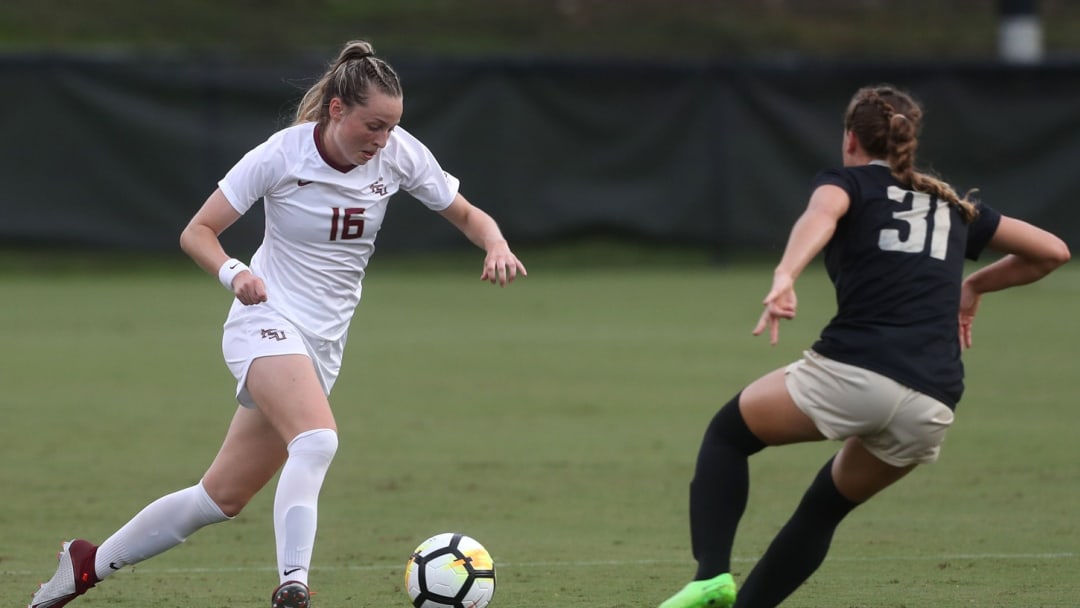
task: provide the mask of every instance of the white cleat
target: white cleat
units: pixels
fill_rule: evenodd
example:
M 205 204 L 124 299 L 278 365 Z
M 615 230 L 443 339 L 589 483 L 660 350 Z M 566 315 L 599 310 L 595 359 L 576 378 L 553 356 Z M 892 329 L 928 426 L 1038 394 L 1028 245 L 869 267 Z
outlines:
M 76 539 L 64 543 L 58 557 L 59 564 L 56 572 L 49 581 L 40 585 L 27 608 L 61 608 L 99 582 L 95 568 L 95 561 L 97 546 L 85 540 Z

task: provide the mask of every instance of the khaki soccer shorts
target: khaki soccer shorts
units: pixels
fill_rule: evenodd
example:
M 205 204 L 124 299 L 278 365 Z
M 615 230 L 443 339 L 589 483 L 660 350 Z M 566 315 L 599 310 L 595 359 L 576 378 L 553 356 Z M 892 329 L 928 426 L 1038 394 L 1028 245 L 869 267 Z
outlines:
M 227 365 L 237 381 L 236 398 L 240 405 L 249 408 L 257 406 L 246 388 L 246 378 L 252 361 L 261 357 L 292 354 L 306 355 L 310 359 L 325 393 L 329 394 L 339 374 L 345 342 L 345 337 L 335 341 L 322 340 L 304 335 L 298 328 L 277 312 L 263 304 L 247 306 L 235 300 L 224 325 L 222 351 Z
M 852 436 L 859 437 L 866 449 L 884 462 L 897 467 L 936 462 L 947 431 L 954 419 L 954 412 L 942 402 L 875 372 L 827 358 L 811 350 L 806 350 L 802 359 L 789 365 L 785 371 L 786 386 L 797 407 L 812 419 L 819 431 L 829 439 L 842 440 Z

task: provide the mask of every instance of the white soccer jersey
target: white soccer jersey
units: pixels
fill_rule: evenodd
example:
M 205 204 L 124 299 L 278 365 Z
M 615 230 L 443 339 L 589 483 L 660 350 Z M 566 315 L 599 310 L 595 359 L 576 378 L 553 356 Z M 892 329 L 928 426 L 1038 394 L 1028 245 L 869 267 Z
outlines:
M 429 149 L 399 126 L 392 131 L 386 146 L 368 162 L 345 171 L 332 167 L 320 149 L 315 122 L 285 128 L 246 154 L 218 184 L 222 192 L 237 212 L 244 213 L 260 198 L 264 200 L 265 230 L 263 241 L 251 260 L 252 272 L 264 280 L 268 298 L 265 305 L 279 312 L 310 336 L 335 341 L 344 335 L 361 296 L 363 277 L 391 196 L 402 189 L 434 211 L 446 209 L 457 195 L 459 181 L 443 171 Z

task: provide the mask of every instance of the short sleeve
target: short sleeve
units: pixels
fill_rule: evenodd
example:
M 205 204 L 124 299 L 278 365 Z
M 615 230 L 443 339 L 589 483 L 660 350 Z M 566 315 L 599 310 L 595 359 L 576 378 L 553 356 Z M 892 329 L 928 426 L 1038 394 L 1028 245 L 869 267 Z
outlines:
M 819 172 L 811 182 L 811 191 L 815 190 L 819 187 L 825 185 L 831 185 L 836 186 L 844 190 L 852 201 L 858 200 L 858 187 L 854 178 L 849 172 L 836 169 L 830 169 Z
M 397 156 L 398 169 L 401 173 L 401 188 L 431 209 L 436 211 L 444 209 L 449 206 L 457 195 L 460 183 L 456 177 L 444 171 L 429 149 L 409 133 L 400 128 L 395 131 L 400 145 Z
M 981 203 L 976 203 L 978 214 L 968 227 L 968 236 L 965 257 L 971 260 L 977 260 L 995 233 L 1001 220 L 1001 212 Z
M 281 144 L 281 136 L 275 136 L 246 153 L 227 173 L 217 184 L 232 207 L 242 215 L 258 200 L 272 190 L 286 170 L 287 163 Z

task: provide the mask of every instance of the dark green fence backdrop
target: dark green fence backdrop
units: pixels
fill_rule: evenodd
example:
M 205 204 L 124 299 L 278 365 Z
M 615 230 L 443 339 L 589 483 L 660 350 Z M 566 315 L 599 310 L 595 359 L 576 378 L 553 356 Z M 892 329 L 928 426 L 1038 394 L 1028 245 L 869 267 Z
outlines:
M 1011 67 L 994 63 L 671 63 L 531 60 L 446 60 L 390 57 L 406 87 L 403 126 L 422 139 L 448 170 L 462 179 L 462 193 L 494 214 L 514 241 L 538 243 L 597 233 L 654 242 L 701 245 L 719 250 L 773 250 L 782 246 L 791 221 L 803 207 L 813 173 L 839 161 L 842 110 L 853 91 L 865 83 L 892 82 L 915 92 L 927 108 L 920 163 L 949 179 L 958 189 L 979 188 L 983 199 L 1002 210 L 1052 228 L 1073 244 L 1080 235 L 1080 215 L 1073 198 L 1080 187 L 1080 62 Z M 0 57 L 0 136 L 0 245 L 105 248 L 139 251 L 176 250 L 178 231 L 242 153 L 290 122 L 293 105 L 326 65 L 323 56 L 267 65 L 225 58 L 35 55 Z M 403 194 L 395 198 L 379 241 L 382 249 L 429 250 L 461 245 L 462 240 L 443 220 Z M 252 250 L 262 236 L 259 210 L 225 234 L 230 247 Z

